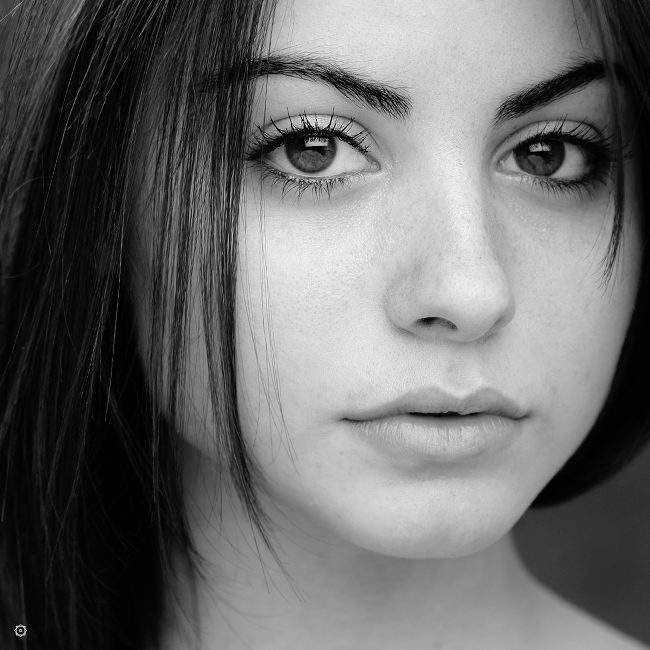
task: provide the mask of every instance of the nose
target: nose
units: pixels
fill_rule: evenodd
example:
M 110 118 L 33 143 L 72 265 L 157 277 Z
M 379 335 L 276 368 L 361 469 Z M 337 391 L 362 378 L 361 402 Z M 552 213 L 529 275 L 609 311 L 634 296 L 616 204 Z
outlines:
M 456 198 L 442 203 L 429 200 L 410 205 L 421 214 L 421 218 L 406 219 L 407 223 L 415 225 L 409 234 L 400 239 L 399 250 L 393 259 L 397 260 L 386 289 L 384 305 L 388 316 L 395 326 L 423 338 L 441 338 L 458 342 L 472 342 L 487 338 L 505 327 L 514 317 L 516 307 L 510 280 L 499 260 L 499 255 L 504 253 L 505 242 L 494 217 L 488 218 L 484 197 L 469 195 L 466 184 L 464 192 L 455 194 Z

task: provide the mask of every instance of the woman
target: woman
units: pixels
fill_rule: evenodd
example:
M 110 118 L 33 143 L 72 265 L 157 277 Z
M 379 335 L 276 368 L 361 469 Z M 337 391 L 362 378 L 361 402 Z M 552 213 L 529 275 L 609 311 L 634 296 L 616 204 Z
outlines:
M 516 556 L 508 531 L 529 506 L 555 503 L 579 494 L 621 467 L 648 438 L 641 372 L 648 358 L 646 300 L 644 192 L 649 12 L 642 3 L 548 1 L 489 2 L 330 2 L 63 0 L 25 3 L 16 29 L 2 133 L 1 190 L 3 289 L 1 414 L 3 647 L 59 648 L 576 648 L 638 648 L 642 646 L 562 602 L 533 581 Z

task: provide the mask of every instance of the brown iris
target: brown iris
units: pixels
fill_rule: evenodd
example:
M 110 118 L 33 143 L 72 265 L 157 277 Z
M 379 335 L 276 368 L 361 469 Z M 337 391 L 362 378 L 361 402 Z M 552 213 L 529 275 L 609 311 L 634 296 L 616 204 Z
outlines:
M 300 171 L 307 174 L 319 173 L 325 171 L 331 164 L 336 154 L 336 142 L 334 138 L 311 137 L 294 137 L 285 142 L 286 155 L 291 164 Z
M 521 170 L 529 174 L 539 176 L 550 176 L 557 172 L 561 167 L 565 158 L 565 145 L 561 140 L 550 140 L 536 141 L 522 144 L 514 150 L 514 157 Z

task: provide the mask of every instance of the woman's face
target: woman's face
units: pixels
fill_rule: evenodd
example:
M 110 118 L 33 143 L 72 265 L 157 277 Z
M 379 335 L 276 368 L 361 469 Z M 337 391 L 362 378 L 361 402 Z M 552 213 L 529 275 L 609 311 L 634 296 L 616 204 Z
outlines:
M 240 234 L 237 321 L 238 405 L 244 434 L 266 478 L 264 491 L 290 520 L 312 534 L 401 557 L 451 557 L 479 551 L 505 534 L 588 434 L 607 395 L 633 309 L 640 262 L 640 233 L 631 172 L 628 168 L 627 221 L 614 279 L 603 286 L 602 264 L 615 215 L 609 169 L 612 128 L 607 87 L 595 65 L 579 67 L 602 57 L 586 13 L 568 0 L 486 0 L 482 2 L 346 0 L 279 2 L 270 45 L 276 73 L 258 80 Z M 209 391 L 199 313 L 190 342 L 191 396 L 198 413 L 209 412 Z M 203 438 L 216 435 L 210 417 L 188 423 L 185 435 L 207 455 L 214 454 Z M 430 415 L 394 415 L 397 409 Z M 363 428 L 352 420 L 375 420 Z

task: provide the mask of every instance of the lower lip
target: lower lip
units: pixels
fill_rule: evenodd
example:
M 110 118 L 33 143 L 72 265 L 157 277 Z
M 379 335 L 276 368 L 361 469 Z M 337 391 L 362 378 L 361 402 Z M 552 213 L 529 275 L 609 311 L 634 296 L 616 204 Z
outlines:
M 407 414 L 366 421 L 353 421 L 354 427 L 370 443 L 394 456 L 425 457 L 444 462 L 450 462 L 498 452 L 509 446 L 521 430 L 521 420 L 488 414 L 481 414 L 449 417 L 443 416 L 416 416 Z

